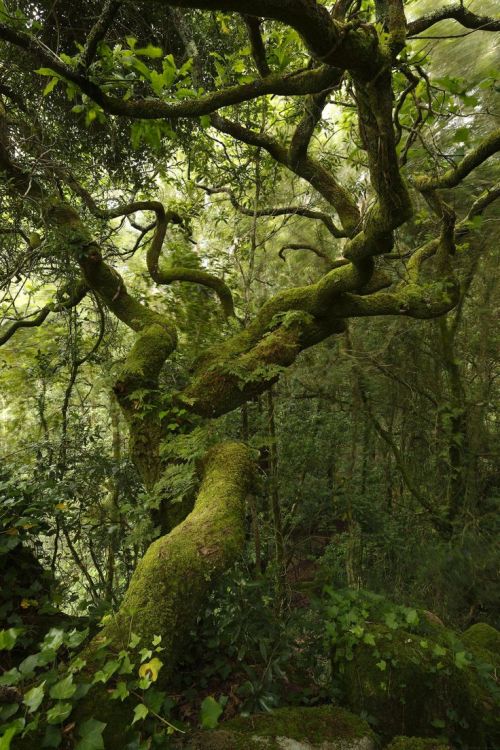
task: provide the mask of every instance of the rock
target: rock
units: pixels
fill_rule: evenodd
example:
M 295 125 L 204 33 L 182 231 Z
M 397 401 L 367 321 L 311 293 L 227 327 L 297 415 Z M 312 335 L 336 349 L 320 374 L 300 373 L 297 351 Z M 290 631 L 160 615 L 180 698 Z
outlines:
M 248 717 L 240 717 L 223 723 L 219 729 L 215 730 L 199 732 L 188 741 L 187 750 L 375 750 L 374 735 L 365 721 L 341 708 L 329 706 L 311 708 L 299 707 L 277 709 L 271 714 L 259 714 Z
M 430 738 L 421 738 L 400 736 L 393 739 L 390 744 L 386 746 L 385 750 L 452 750 L 451 746 L 442 740 Z
M 493 670 L 494 662 L 490 652 L 471 646 L 471 636 L 462 643 L 458 636 L 445 628 L 433 628 L 428 636 L 401 630 L 392 630 L 382 625 L 370 625 L 376 646 L 361 643 L 355 648 L 352 661 L 345 663 L 342 677 L 345 705 L 354 712 L 376 718 L 375 730 L 386 740 L 401 735 L 428 737 L 435 735 L 437 727 L 456 744 L 467 744 L 479 750 L 500 746 L 500 731 L 498 693 L 488 681 L 484 668 Z M 469 651 L 476 659 L 469 664 Z M 488 643 L 492 634 L 488 632 Z
M 462 634 L 461 639 L 465 645 L 473 651 L 485 650 L 494 655 L 495 663 L 499 665 L 500 659 L 500 632 L 493 627 L 485 623 L 476 623 L 469 628 Z

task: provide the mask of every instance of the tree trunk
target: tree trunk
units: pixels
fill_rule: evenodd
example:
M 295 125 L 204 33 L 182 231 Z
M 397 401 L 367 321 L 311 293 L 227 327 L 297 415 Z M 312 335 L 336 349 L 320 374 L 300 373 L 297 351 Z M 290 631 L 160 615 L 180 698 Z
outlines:
M 251 486 L 253 468 L 249 450 L 244 444 L 227 442 L 216 446 L 207 453 L 203 480 L 193 511 L 171 532 L 153 542 L 136 568 L 121 606 L 115 617 L 105 625 L 100 635 L 91 643 L 89 655 L 105 639 L 111 639 L 111 646 L 121 649 L 127 646 L 132 631 L 140 636 L 144 646 L 149 646 L 155 634 L 162 636 L 162 660 L 165 666 L 161 674 L 164 683 L 171 674 L 188 641 L 190 631 L 217 577 L 229 568 L 244 548 L 244 503 Z

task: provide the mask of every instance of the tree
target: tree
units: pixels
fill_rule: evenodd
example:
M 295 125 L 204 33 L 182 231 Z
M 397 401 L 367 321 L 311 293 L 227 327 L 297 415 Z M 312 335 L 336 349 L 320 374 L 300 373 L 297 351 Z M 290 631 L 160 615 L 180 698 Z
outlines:
M 54 298 L 35 312 L 21 310 L 0 336 L 3 345 L 23 328 L 40 326 L 53 314 L 87 304 L 88 297 L 136 334 L 113 386 L 129 428 L 131 456 L 145 486 L 160 497 L 161 534 L 140 561 L 117 614 L 106 624 L 102 635 L 120 645 L 132 627 L 147 640 L 160 633 L 171 670 L 214 579 L 236 559 L 244 540 L 244 503 L 252 482 L 252 454 L 244 444 L 225 442 L 211 449 L 204 460 L 203 477 L 193 509 L 168 502 L 169 470 L 180 460 L 167 450 L 171 427 L 185 435 L 201 424 L 236 409 L 268 390 L 305 349 L 346 330 L 349 318 L 403 316 L 425 320 L 438 318 L 460 305 L 483 213 L 500 194 L 491 180 L 487 162 L 500 148 L 499 130 L 463 137 L 467 147 L 451 157 L 446 152 L 446 130 L 440 126 L 455 113 L 472 115 L 476 102 L 465 80 L 430 80 L 425 52 L 417 41 L 444 19 L 453 19 L 464 29 L 494 32 L 500 22 L 452 4 L 410 21 L 401 0 L 324 4 L 311 0 L 178 0 L 167 5 L 144 3 L 142 16 L 127 3 L 109 0 L 103 4 L 84 3 L 93 23 L 81 31 L 81 5 L 68 4 L 57 12 L 51 4 L 0 6 L 4 80 L 0 88 L 0 167 L 2 171 L 4 284 L 13 290 L 21 277 L 58 288 Z M 163 263 L 175 229 L 189 238 L 192 200 L 166 206 L 157 199 L 157 175 L 169 176 L 179 152 L 186 155 L 191 192 L 205 175 L 219 184 L 200 184 L 205 194 L 227 196 L 235 212 L 251 218 L 301 216 L 307 240 L 281 249 L 310 251 L 324 261 L 327 271 L 314 283 L 280 290 L 255 309 L 236 304 L 226 280 L 201 266 Z M 175 308 L 149 301 L 138 282 L 128 282 L 121 271 L 116 219 L 127 219 L 139 232 L 131 255 L 145 245 L 149 281 L 161 287 L 184 281 L 214 291 L 225 319 L 221 337 L 200 355 L 188 382 L 180 389 L 163 392 L 162 372 L 181 342 Z M 450 441 L 453 477 L 444 514 L 420 499 L 442 534 L 451 535 L 458 514 L 464 476 L 460 443 Z M 307 185 L 315 205 L 263 206 L 269 176 L 278 168 Z M 464 431 L 460 409 L 461 387 L 453 361 L 453 330 L 443 322 L 443 354 L 454 396 L 453 435 Z M 260 166 L 251 207 L 238 194 L 250 159 Z M 467 187 L 477 171 L 487 183 L 471 195 Z M 341 134 L 328 146 L 332 116 L 341 126 Z M 149 225 L 138 224 L 131 217 L 139 213 L 155 217 Z M 313 226 L 322 226 L 322 247 L 312 242 Z M 232 169 L 230 149 L 240 148 L 238 170 Z M 391 443 L 377 421 L 374 428 Z

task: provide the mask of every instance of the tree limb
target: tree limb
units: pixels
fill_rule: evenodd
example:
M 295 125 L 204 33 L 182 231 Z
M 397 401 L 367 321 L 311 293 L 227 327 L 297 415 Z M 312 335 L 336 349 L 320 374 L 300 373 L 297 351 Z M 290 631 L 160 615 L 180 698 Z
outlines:
M 247 27 L 250 42 L 252 51 L 252 56 L 259 74 L 263 77 L 270 75 L 271 71 L 267 59 L 266 52 L 261 32 L 261 20 L 253 16 L 243 15 L 244 21 Z
M 418 190 L 425 193 L 439 189 L 452 188 L 459 184 L 472 171 L 494 154 L 500 150 L 500 129 L 494 131 L 486 138 L 474 149 L 469 152 L 454 168 L 452 168 L 439 177 L 435 178 L 422 176 L 415 179 L 414 183 Z
M 106 0 L 103 5 L 102 11 L 98 19 L 92 28 L 89 34 L 81 55 L 79 66 L 80 70 L 85 70 L 90 66 L 94 59 L 99 43 L 103 40 L 117 13 L 124 0 Z
M 24 319 L 13 322 L 4 333 L 0 334 L 0 346 L 4 344 L 15 334 L 17 330 L 24 328 L 31 328 L 41 326 L 51 312 L 62 312 L 78 305 L 83 299 L 89 290 L 87 285 L 81 280 L 76 284 L 71 286 L 69 285 L 59 292 L 57 296 L 59 300 L 58 302 L 49 304 L 40 309 L 33 318 Z
M 273 74 L 249 83 L 232 86 L 191 99 L 174 102 L 167 102 L 157 99 L 133 99 L 126 101 L 121 97 L 112 96 L 104 92 L 97 84 L 80 72 L 63 63 L 57 55 L 46 47 L 33 36 L 0 23 L 0 38 L 27 51 L 38 61 L 49 67 L 62 78 L 73 83 L 103 109 L 107 114 L 143 119 L 176 119 L 182 117 L 195 117 L 211 114 L 221 108 L 242 103 L 267 95 L 304 95 L 322 91 L 328 86 L 332 76 L 332 69 L 327 65 L 305 71 L 283 75 Z
M 408 24 L 408 36 L 410 37 L 421 33 L 440 21 L 447 19 L 453 19 L 457 21 L 466 28 L 473 29 L 480 29 L 486 31 L 500 31 L 500 20 L 485 16 L 481 16 L 474 13 L 464 7 L 462 2 L 452 5 L 440 8 L 413 21 Z
M 267 208 L 255 210 L 248 208 L 240 204 L 233 192 L 227 188 L 212 188 L 199 184 L 195 185 L 206 192 L 210 195 L 222 193 L 227 194 L 231 203 L 236 210 L 245 215 L 251 217 L 263 217 L 267 216 L 274 217 L 288 215 L 295 215 L 317 220 L 321 221 L 335 238 L 340 238 L 348 236 L 337 228 L 328 214 L 317 210 L 313 210 L 298 206 L 294 206 L 274 208 Z

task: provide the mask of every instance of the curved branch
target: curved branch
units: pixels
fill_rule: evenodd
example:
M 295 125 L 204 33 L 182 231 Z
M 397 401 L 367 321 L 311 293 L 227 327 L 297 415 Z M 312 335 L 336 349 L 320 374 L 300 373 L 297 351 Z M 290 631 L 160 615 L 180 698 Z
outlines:
M 320 258 L 328 263 L 332 263 L 330 259 L 326 254 L 316 247 L 309 244 L 303 243 L 290 243 L 282 246 L 277 255 L 285 262 L 285 257 L 284 252 L 287 250 L 306 250 L 311 252 Z
M 176 119 L 182 117 L 195 117 L 212 114 L 221 108 L 242 103 L 267 95 L 302 95 L 320 92 L 330 85 L 332 70 L 327 64 L 315 69 L 282 75 L 273 74 L 249 83 L 232 86 L 191 99 L 169 102 L 153 99 L 138 99 L 125 101 L 120 97 L 108 95 L 95 83 L 80 72 L 63 63 L 59 57 L 35 38 L 21 31 L 15 30 L 0 22 L 0 38 L 29 52 L 38 61 L 51 68 L 55 74 L 76 85 L 108 114 L 143 119 Z
M 103 40 L 117 13 L 124 0 L 106 0 L 103 5 L 101 14 L 89 33 L 88 37 L 81 55 L 81 59 L 79 64 L 79 68 L 85 70 L 91 65 L 95 57 L 99 43 Z
M 297 126 L 291 140 L 289 152 L 289 157 L 291 165 L 297 165 L 302 159 L 306 158 L 310 142 L 316 126 L 321 119 L 323 111 L 328 99 L 329 91 L 326 91 L 319 94 L 308 96 L 305 101 L 304 106 L 304 114 Z M 339 70 L 339 83 L 343 73 Z
M 196 8 L 204 10 L 220 10 L 240 13 L 279 21 L 296 29 L 311 53 L 316 59 L 338 68 L 351 70 L 370 78 L 381 61 L 381 56 L 377 40 L 371 29 L 364 25 L 359 26 L 342 23 L 331 15 L 328 9 L 315 0 L 171 0 L 170 4 L 177 7 Z
M 19 320 L 12 323 L 4 333 L 0 335 L 0 346 L 4 344 L 20 329 L 37 327 L 43 324 L 51 312 L 62 312 L 78 305 L 83 299 L 89 290 L 87 285 L 83 281 L 79 281 L 72 289 L 69 285 L 58 293 L 59 302 L 46 305 L 38 311 L 33 318 Z M 66 299 L 63 298 L 67 295 Z
M 173 267 L 166 269 L 160 269 L 151 274 L 154 281 L 159 284 L 168 285 L 175 281 L 189 282 L 198 284 L 214 290 L 219 298 L 224 314 L 227 318 L 235 316 L 234 304 L 232 294 L 229 288 L 223 280 L 207 272 L 197 269 L 182 267 Z
M 439 189 L 452 188 L 459 184 L 472 171 L 494 154 L 500 150 L 500 129 L 494 131 L 475 148 L 468 153 L 455 167 L 449 170 L 439 177 L 435 178 L 422 176 L 415 179 L 414 183 L 418 190 L 424 193 Z
M 306 250 L 311 252 L 326 262 L 331 269 L 350 264 L 348 260 L 341 259 L 336 261 L 332 261 L 329 256 L 318 248 L 309 244 L 303 243 L 290 243 L 282 246 L 277 255 L 283 260 L 285 260 L 285 256 L 284 254 L 286 250 Z
M 478 15 L 465 8 L 462 3 L 454 5 L 446 6 L 438 9 L 408 24 L 408 36 L 414 36 L 421 33 L 440 21 L 448 19 L 453 19 L 457 21 L 465 28 L 489 31 L 500 31 L 500 20 L 485 16 Z
M 263 77 L 270 75 L 271 71 L 267 59 L 266 52 L 261 32 L 261 20 L 255 16 L 243 15 L 243 19 L 247 27 L 252 52 L 252 56 L 259 74 Z
M 231 203 L 236 210 L 245 215 L 251 217 L 275 217 L 287 215 L 296 215 L 321 221 L 335 238 L 342 238 L 348 236 L 336 227 L 330 216 L 323 212 L 298 206 L 283 207 L 275 208 L 267 208 L 255 210 L 246 207 L 239 203 L 234 194 L 229 188 L 213 188 L 197 183 L 196 186 L 211 195 L 223 193 L 227 194 Z
M 360 223 L 360 214 L 355 202 L 349 192 L 339 184 L 331 173 L 321 165 L 319 161 L 307 156 L 292 164 L 290 158 L 289 150 L 273 138 L 264 133 L 258 133 L 240 124 L 214 113 L 211 117 L 211 124 L 220 131 L 229 135 L 234 138 L 250 145 L 263 148 L 277 161 L 313 186 L 322 196 L 337 211 L 344 229 L 347 235 L 351 234 Z
M 473 218 L 482 214 L 485 209 L 492 203 L 500 197 L 500 182 L 493 187 L 486 189 L 472 204 L 467 214 L 457 227 L 457 232 L 461 230 L 462 224 L 469 222 Z

